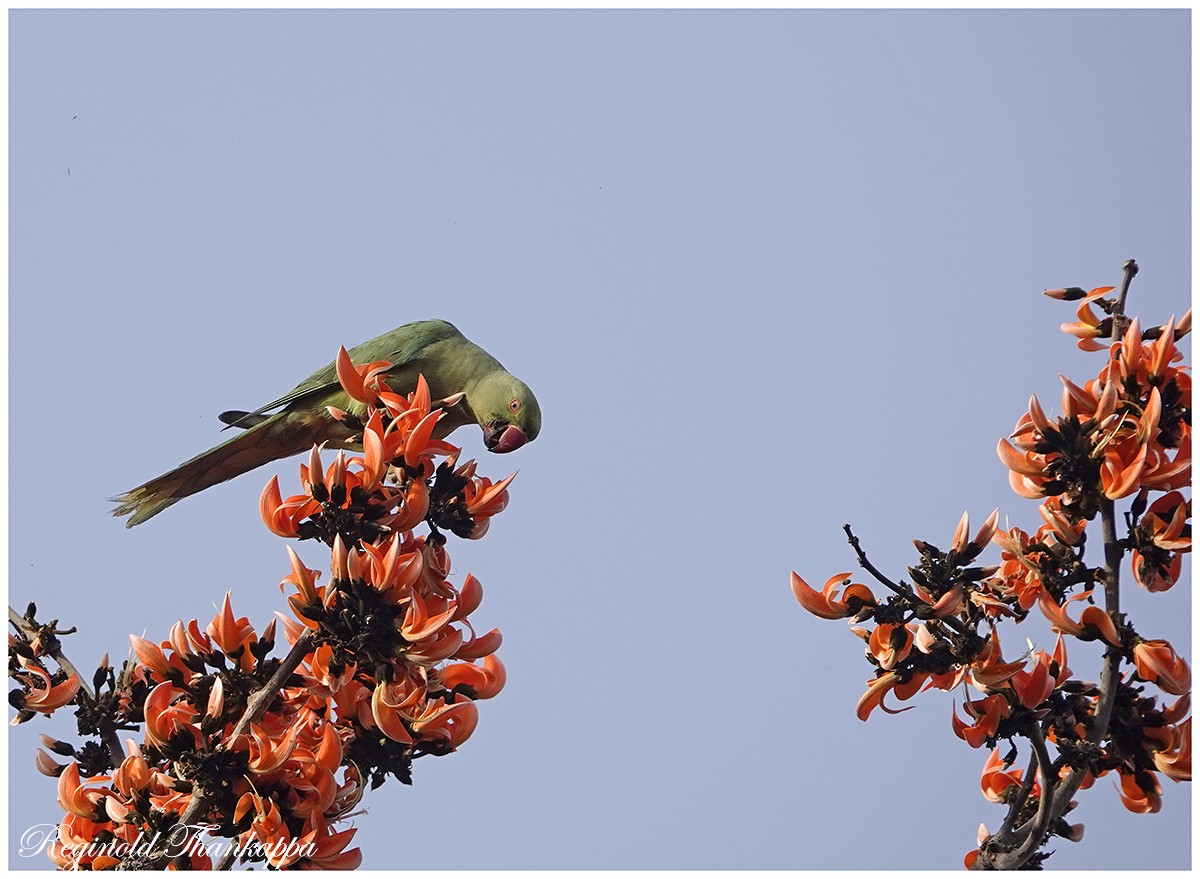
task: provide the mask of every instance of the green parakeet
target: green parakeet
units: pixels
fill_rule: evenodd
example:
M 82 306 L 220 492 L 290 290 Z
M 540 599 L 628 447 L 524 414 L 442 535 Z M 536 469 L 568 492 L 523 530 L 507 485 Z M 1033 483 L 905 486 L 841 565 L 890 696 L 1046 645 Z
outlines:
M 356 365 L 385 360 L 393 364 L 386 374 L 387 385 L 397 393 L 409 394 L 415 389 L 418 375 L 424 375 L 432 398 L 445 411 L 433 434 L 441 439 L 460 426 L 475 423 L 482 427 L 486 449 L 500 453 L 512 451 L 537 437 L 541 426 L 540 408 L 532 390 L 483 349 L 466 339 L 453 325 L 440 319 L 410 323 L 349 349 L 349 355 Z M 242 428 L 246 431 L 166 473 L 115 498 L 115 516 L 129 516 L 127 528 L 148 520 L 178 500 L 280 458 L 303 452 L 323 441 L 334 447 L 361 448 L 361 438 L 352 427 L 333 417 L 325 408 L 331 406 L 362 417 L 366 407 L 348 396 L 338 382 L 334 362 L 306 378 L 289 393 L 251 412 L 231 411 L 219 415 L 228 426 Z

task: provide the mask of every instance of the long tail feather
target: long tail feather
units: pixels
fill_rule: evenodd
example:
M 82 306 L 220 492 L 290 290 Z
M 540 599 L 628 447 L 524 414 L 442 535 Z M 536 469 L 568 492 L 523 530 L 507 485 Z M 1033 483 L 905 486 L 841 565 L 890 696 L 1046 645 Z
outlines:
M 225 442 L 195 457 L 166 473 L 111 500 L 119 505 L 112 511 L 116 517 L 129 516 L 126 527 L 132 527 L 149 519 L 183 498 L 275 460 L 309 450 L 314 443 L 331 438 L 330 433 L 336 431 L 338 424 L 322 412 L 321 411 L 284 412 L 267 419 Z
M 229 410 L 219 414 L 218 418 L 227 426 L 223 430 L 233 427 L 247 429 L 269 420 L 271 416 L 249 412 L 245 410 Z

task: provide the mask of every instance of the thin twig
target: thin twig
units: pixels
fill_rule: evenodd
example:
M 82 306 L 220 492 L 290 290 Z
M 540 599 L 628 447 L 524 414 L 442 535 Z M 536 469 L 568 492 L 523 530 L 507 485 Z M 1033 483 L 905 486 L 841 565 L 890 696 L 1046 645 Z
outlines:
M 95 701 L 96 697 L 85 678 L 63 653 L 60 646 L 55 646 L 54 648 L 46 651 L 68 675 L 75 674 L 80 682 L 80 688 L 90 700 Z M 39 631 L 23 616 L 9 605 L 8 610 L 10 621 L 25 637 L 26 642 L 30 641 L 39 636 Z
M 305 629 L 267 683 L 249 698 L 244 713 L 228 737 L 227 741 L 247 732 L 251 724 L 259 719 L 307 654 L 312 651 L 312 643 L 316 635 L 315 630 Z
M 886 586 L 905 598 L 915 601 L 919 600 L 913 591 L 905 585 L 893 582 L 874 566 L 869 560 L 861 547 L 859 539 L 853 533 L 850 524 L 843 524 L 843 529 L 847 535 L 850 544 L 854 550 L 862 567 L 863 567 L 882 584 Z
M 81 692 L 90 704 L 97 704 L 97 696 L 86 679 L 63 652 L 60 641 L 45 652 L 69 675 L 75 675 L 79 682 Z M 99 731 L 109 753 L 111 767 L 118 768 L 124 757 L 124 750 L 116 730 L 111 728 Z M 10 622 L 24 637 L 26 641 L 31 641 L 40 634 L 32 623 L 10 606 L 8 608 Z
M 843 529 L 862 566 L 878 581 L 892 590 L 902 597 L 914 603 L 926 604 L 915 593 L 911 588 L 903 584 L 898 584 L 889 579 L 871 563 L 861 547 L 859 539 L 853 533 L 850 524 L 843 524 Z M 964 635 L 971 634 L 971 629 L 953 615 L 937 618 L 942 622 L 954 629 L 958 633 Z
M 224 854 L 214 867 L 214 871 L 221 871 L 230 870 L 237 853 L 235 845 L 230 845 Z
M 1132 279 L 1138 272 L 1138 266 L 1135 260 L 1129 258 L 1123 265 L 1123 276 L 1122 281 L 1112 314 L 1113 324 L 1112 337 L 1113 341 L 1120 341 L 1124 334 L 1128 324 L 1128 320 L 1125 314 L 1125 303 Z

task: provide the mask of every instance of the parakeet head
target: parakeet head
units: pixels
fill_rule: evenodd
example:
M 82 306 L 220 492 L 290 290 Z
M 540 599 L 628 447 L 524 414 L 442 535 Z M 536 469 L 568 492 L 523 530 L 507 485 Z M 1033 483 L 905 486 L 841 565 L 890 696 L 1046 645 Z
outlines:
M 531 389 L 520 380 L 505 371 L 498 371 L 484 378 L 468 395 L 468 402 L 484 432 L 484 442 L 487 449 L 499 453 L 510 452 L 535 439 L 540 432 L 541 422 L 540 407 Z

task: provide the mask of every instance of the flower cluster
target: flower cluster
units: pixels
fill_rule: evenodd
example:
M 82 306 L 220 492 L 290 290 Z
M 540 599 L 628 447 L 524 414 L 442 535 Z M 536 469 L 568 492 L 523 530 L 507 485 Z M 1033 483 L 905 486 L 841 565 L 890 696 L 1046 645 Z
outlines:
M 346 850 L 355 830 L 334 831 L 331 826 L 353 809 L 362 793 L 361 771 L 344 758 L 345 744 L 331 712 L 298 681 L 278 692 L 267 711 L 243 732 L 237 730 L 253 694 L 267 685 L 281 661 L 266 657 L 274 646 L 276 623 L 272 622 L 259 635 L 245 617 L 235 617 L 228 594 L 219 613 L 203 631 L 195 620 L 173 626 L 168 640 L 158 644 L 132 635 L 136 661 L 127 667 L 121 681 L 121 722 L 144 724 L 144 743 L 127 740 L 124 757 L 113 773 L 95 773 L 67 743 L 48 742 L 53 751 L 77 758 L 62 767 L 40 752 L 39 769 L 58 778 L 58 802 L 66 813 L 49 854 L 60 867 L 100 869 L 116 866 L 141 838 L 171 831 L 192 805 L 188 827 L 205 826 L 217 837 L 236 838 L 243 849 L 253 839 L 262 845 L 256 850 L 273 867 L 353 868 L 361 861 L 358 849 Z M 180 836 L 176 841 L 172 866 L 204 870 L 213 866 L 203 843 Z M 152 865 L 125 857 L 124 867 Z M 123 841 L 125 850 L 101 844 Z
M 1015 527 L 1000 529 L 996 511 L 973 536 L 965 513 L 947 551 L 917 539 L 920 561 L 907 569 L 912 582 L 893 582 L 872 566 L 847 525 L 845 529 L 860 562 L 887 591 L 885 597 L 846 574 L 834 575 L 819 592 L 793 572 L 792 590 L 803 608 L 824 619 L 849 618 L 875 672 L 856 709 L 863 721 L 877 708 L 895 714 L 886 697 L 905 702 L 921 692 L 971 687 L 977 693 L 952 714 L 952 732 L 972 747 L 992 750 L 981 780 L 984 796 L 1011 809 L 1001 834 L 983 834 L 980 847 L 967 856 L 968 867 L 984 856 L 988 867 L 1013 868 L 1037 864 L 1039 847 L 1053 834 L 1077 841 L 1084 829 L 1062 819 L 1072 805 L 1069 794 L 1115 772 L 1121 801 L 1133 812 L 1155 812 L 1161 807 L 1159 775 L 1176 781 L 1191 780 L 1190 669 L 1167 641 L 1142 637 L 1118 607 L 1120 559 L 1129 556 L 1135 582 L 1151 593 L 1169 590 L 1181 576 L 1181 555 L 1190 551 L 1190 501 L 1182 494 L 1190 482 L 1191 382 L 1176 341 L 1190 329 L 1191 314 L 1143 333 L 1137 319 L 1126 322 L 1118 303 L 1105 298 L 1110 288 L 1046 291 L 1056 299 L 1082 299 L 1078 323 L 1064 325 L 1085 350 L 1108 352 L 1097 377 L 1079 386 L 1064 377 L 1063 416 L 1052 421 L 1033 397 L 1010 438 L 999 441 L 999 455 L 1019 496 L 1040 499 L 1041 526 L 1031 534 Z M 1030 649 L 1005 657 L 1000 643 L 1004 623 L 1019 623 L 1036 611 L 1058 636 L 1052 651 Z M 1068 639 L 1100 642 L 1106 651 L 1099 685 L 1076 679 L 1068 665 Z M 1098 516 L 1103 520 L 1104 559 L 1101 568 L 1085 560 L 1086 527 Z M 1029 740 L 1032 764 L 1027 773 L 1015 768 L 1017 738 Z M 1131 497 L 1125 537 L 1117 536 L 1115 501 Z M 999 564 L 979 564 L 987 547 L 999 548 Z M 1147 686 L 1173 698 L 1160 703 Z M 1126 286 L 1137 266 L 1128 263 Z
M 295 642 L 306 628 L 315 634 L 314 647 L 300 670 L 306 692 L 332 705 L 351 760 L 377 786 L 388 772 L 407 782 L 412 758 L 424 753 L 445 754 L 460 746 L 472 734 L 478 718 L 474 700 L 495 696 L 505 684 L 505 670 L 494 654 L 502 641 L 498 629 L 477 636 L 466 617 L 478 607 L 483 595 L 479 581 L 469 574 L 460 591 L 447 582 L 448 557 L 439 542 L 395 534 L 376 544 L 354 549 L 335 539 L 332 577 L 327 585 L 316 585 L 317 572 L 307 569 L 292 552 L 292 573 L 283 581 L 295 590 L 288 600 L 299 622 L 287 622 L 287 636 Z
M 331 415 L 361 429 L 358 457 L 340 451 L 327 469 L 316 447 L 300 470 L 302 493 L 284 498 L 274 477 L 263 491 L 259 510 L 269 530 L 281 536 L 324 541 L 331 550 L 331 573 L 326 581 L 289 547 L 290 570 L 281 584 L 292 613 L 259 630 L 234 613 L 229 595 L 210 625 L 178 622 L 161 644 L 132 636 L 134 658 L 117 674 L 103 668 L 94 680 L 99 694 L 79 702 L 80 731 L 102 739 L 80 747 L 43 737 L 51 752 L 72 759 L 65 765 L 39 750 L 38 769 L 58 778 L 58 800 L 66 815 L 49 856 L 62 868 L 161 867 L 199 869 L 228 866 L 234 856 L 278 869 L 354 869 L 362 853 L 350 846 L 356 829 L 337 826 L 355 810 L 365 790 L 391 777 L 410 784 L 414 758 L 451 753 L 470 737 L 478 721 L 476 702 L 500 693 L 506 673 L 495 653 L 502 639 L 497 629 L 478 635 L 468 618 L 482 603 L 482 584 L 469 574 L 459 587 L 450 582 L 445 532 L 478 539 L 507 502 L 510 478 L 495 483 L 476 474 L 474 461 L 458 465 L 459 449 L 433 436 L 441 413 L 422 378 L 411 395 L 395 394 L 384 383 L 385 362 L 355 368 L 343 348 L 337 362 L 342 387 L 362 408 L 357 415 L 333 409 Z M 9 662 L 22 687 L 12 699 L 24 716 L 68 704 L 79 688 L 77 676 L 55 680 L 39 665 L 35 642 L 20 638 Z M 228 843 L 224 860 L 211 856 L 212 844 L 198 841 L 198 828 Z M 128 739 L 116 754 L 113 731 L 144 727 L 143 742 Z M 286 659 L 272 658 L 278 621 L 292 648 Z M 413 533 L 424 522 L 429 533 Z
M 10 692 L 9 702 L 18 712 L 13 719 L 13 725 L 28 721 L 39 713 L 48 715 L 58 708 L 70 703 L 79 691 L 81 684 L 78 673 L 61 668 L 53 674 L 45 668 L 44 658 L 56 650 L 59 644 L 55 621 L 42 627 L 35 623 L 36 606 L 31 604 L 22 621 L 22 627 L 29 627 L 25 637 L 9 634 L 9 677 L 19 686 Z
M 1011 439 L 1000 439 L 998 454 L 1010 471 L 1010 482 L 1017 493 L 1028 498 L 1057 497 L 1068 520 L 1094 519 L 1103 499 L 1121 499 L 1141 491 L 1170 491 L 1190 484 L 1191 386 L 1186 368 L 1173 365 L 1183 357 L 1175 343 L 1178 336 L 1174 320 L 1156 331 L 1154 341 L 1143 341 L 1138 319 L 1132 320 L 1119 343 L 1111 345 L 1108 362 L 1097 377 L 1080 387 L 1064 377 L 1063 415 L 1056 423 L 1049 420 L 1035 396 L 1017 423 Z M 1190 311 L 1183 322 L 1190 327 Z

